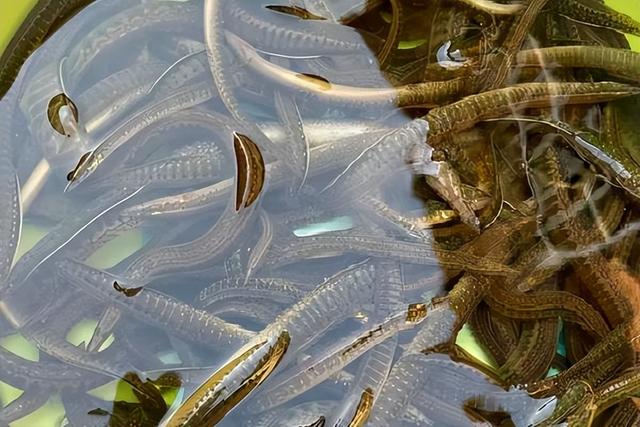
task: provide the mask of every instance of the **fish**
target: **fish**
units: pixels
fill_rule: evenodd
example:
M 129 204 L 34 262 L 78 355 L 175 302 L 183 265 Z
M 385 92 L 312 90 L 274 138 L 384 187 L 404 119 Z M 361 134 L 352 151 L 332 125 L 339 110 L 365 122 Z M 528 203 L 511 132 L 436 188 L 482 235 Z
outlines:
M 266 79 L 285 89 L 292 90 L 292 88 L 308 93 L 322 101 L 358 107 L 371 106 L 392 108 L 397 107 L 422 106 L 431 107 L 439 105 L 445 100 L 463 94 L 465 81 L 461 79 L 442 82 L 428 82 L 394 88 L 369 88 L 345 86 L 332 83 L 320 76 L 291 71 L 277 65 L 261 57 L 254 47 L 227 30 L 224 34 L 229 45 L 245 64 Z
M 31 9 L 0 56 L 0 100 L 4 97 L 10 88 L 27 58 L 37 48 L 55 31 L 74 15 L 94 1 L 92 0 L 66 0 L 61 2 L 53 0 L 39 0 Z
M 164 427 L 183 426 L 216 425 L 224 416 L 256 388 L 265 381 L 278 366 L 288 349 L 290 338 L 286 330 L 250 348 L 233 357 L 198 387 L 181 405 L 176 411 L 170 414 L 159 425 Z
M 234 132 L 233 137 L 234 145 L 234 149 L 236 156 L 236 190 L 235 207 L 236 211 L 251 206 L 258 198 L 264 185 L 265 179 L 265 166 L 263 158 L 259 148 L 248 136 Z

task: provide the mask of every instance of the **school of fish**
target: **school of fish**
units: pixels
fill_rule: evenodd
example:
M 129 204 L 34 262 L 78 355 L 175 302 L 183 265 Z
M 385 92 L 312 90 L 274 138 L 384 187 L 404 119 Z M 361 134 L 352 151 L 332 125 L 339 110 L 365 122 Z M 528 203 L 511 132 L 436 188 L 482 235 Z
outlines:
M 631 50 L 627 36 L 640 35 L 640 22 L 596 0 L 38 0 L 0 58 L 0 400 L 0 426 L 8 426 L 54 401 L 61 408 L 59 426 L 213 426 L 288 427 L 636 426 L 640 424 L 640 182 L 640 53 Z M 2 383 L 23 391 L 6 401 Z

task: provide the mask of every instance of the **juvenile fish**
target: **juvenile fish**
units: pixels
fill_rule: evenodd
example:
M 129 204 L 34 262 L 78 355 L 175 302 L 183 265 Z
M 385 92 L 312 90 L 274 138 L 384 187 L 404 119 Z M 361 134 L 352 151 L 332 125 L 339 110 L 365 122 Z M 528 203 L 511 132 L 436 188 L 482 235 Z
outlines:
M 243 3 L 234 1 L 219 1 L 222 14 L 218 12 L 221 18 L 234 22 L 233 29 L 241 37 L 250 41 L 263 51 L 276 53 L 282 55 L 300 56 L 342 54 L 370 54 L 369 49 L 359 33 L 352 28 L 334 23 L 315 20 L 302 20 L 254 7 L 246 7 Z M 219 25 L 219 21 L 209 21 L 205 25 Z
M 290 338 L 286 331 L 282 331 L 279 335 L 274 335 L 263 342 L 250 348 L 239 355 L 234 357 L 211 376 L 190 395 L 175 412 L 169 415 L 160 425 L 164 427 L 190 426 L 195 427 L 204 425 L 215 426 L 232 409 L 238 404 L 257 387 L 268 378 L 273 371 L 278 366 L 288 349 Z
M 458 96 L 464 92 L 465 84 L 465 79 L 455 79 L 448 81 L 419 83 L 399 87 L 377 88 L 370 88 L 347 86 L 332 83 L 319 76 L 299 73 L 281 67 L 261 57 L 254 47 L 232 33 L 227 31 L 225 35 L 229 45 L 247 66 L 263 77 L 283 88 L 290 90 L 294 89 L 308 93 L 323 101 L 345 105 L 357 106 L 396 107 L 419 106 L 433 107 Z
M 6 284 L 15 255 L 20 238 L 22 226 L 22 209 L 20 193 L 20 185 L 17 173 L 13 164 L 13 146 L 16 142 L 10 118 L 16 113 L 12 109 L 12 95 L 0 100 L 0 150 L 0 196 L 3 201 L 0 207 L 0 289 L 6 288 Z
M 265 165 L 263 157 L 259 148 L 248 136 L 235 132 L 233 134 L 234 149 L 236 157 L 236 188 L 235 207 L 236 211 L 250 206 L 256 201 L 260 194 L 264 185 L 265 177 Z
M 176 112 L 199 104 L 211 98 L 215 91 L 206 84 L 202 83 L 178 91 L 165 98 L 151 104 L 128 120 L 98 143 L 94 149 L 81 158 L 78 164 L 67 178 L 69 182 L 65 190 L 72 190 L 94 173 L 104 160 L 109 156 L 119 147 L 131 140 L 137 134 L 152 124 Z
M 188 337 L 197 342 L 203 343 L 209 346 L 233 346 L 244 342 L 254 334 L 236 325 L 229 324 L 214 316 L 152 289 L 142 289 L 135 298 L 128 298 L 113 290 L 114 276 L 71 260 L 64 259 L 59 262 L 59 275 L 69 283 L 93 295 L 97 295 L 103 300 L 116 305 L 151 324 L 174 332 L 179 336 Z
M 489 91 L 466 97 L 461 100 L 442 107 L 432 109 L 424 118 L 429 124 L 429 144 L 436 148 L 440 147 L 446 135 L 468 129 L 483 120 L 501 117 L 523 108 L 547 107 L 558 103 L 577 104 L 604 102 L 640 93 L 640 88 L 614 82 L 574 83 L 557 82 L 559 83 L 526 83 Z
M 333 349 L 318 360 L 293 368 L 293 372 L 287 371 L 276 377 L 270 386 L 253 402 L 251 410 L 256 411 L 266 410 L 277 405 L 281 405 L 323 381 L 336 372 L 345 367 L 365 352 L 389 338 L 404 330 L 409 329 L 421 323 L 427 315 L 427 310 L 425 304 L 411 304 L 408 308 L 387 318 L 384 322 L 358 336 L 346 345 Z M 284 380 L 276 381 L 284 376 Z

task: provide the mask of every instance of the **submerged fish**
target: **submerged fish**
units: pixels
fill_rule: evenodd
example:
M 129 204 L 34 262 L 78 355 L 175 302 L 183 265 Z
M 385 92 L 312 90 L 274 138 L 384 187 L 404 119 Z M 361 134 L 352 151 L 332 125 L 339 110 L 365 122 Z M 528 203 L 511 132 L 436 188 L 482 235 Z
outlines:
M 231 410 L 257 387 L 268 378 L 281 361 L 289 346 L 290 338 L 286 331 L 282 331 L 279 335 L 275 335 L 263 342 L 255 345 L 235 356 L 211 376 L 192 394 L 187 398 L 175 412 L 170 414 L 160 425 L 168 427 L 187 426 L 215 425 Z

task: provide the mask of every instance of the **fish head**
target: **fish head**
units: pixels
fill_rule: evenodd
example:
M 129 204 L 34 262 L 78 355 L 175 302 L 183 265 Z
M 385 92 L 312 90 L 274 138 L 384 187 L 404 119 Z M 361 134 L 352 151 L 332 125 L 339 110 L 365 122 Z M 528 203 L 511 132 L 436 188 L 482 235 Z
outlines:
M 89 151 L 81 156 L 76 167 L 67 174 L 67 179 L 68 183 L 64 191 L 66 192 L 72 190 L 89 177 L 95 170 L 100 162 L 99 156 L 96 156 L 93 151 Z

